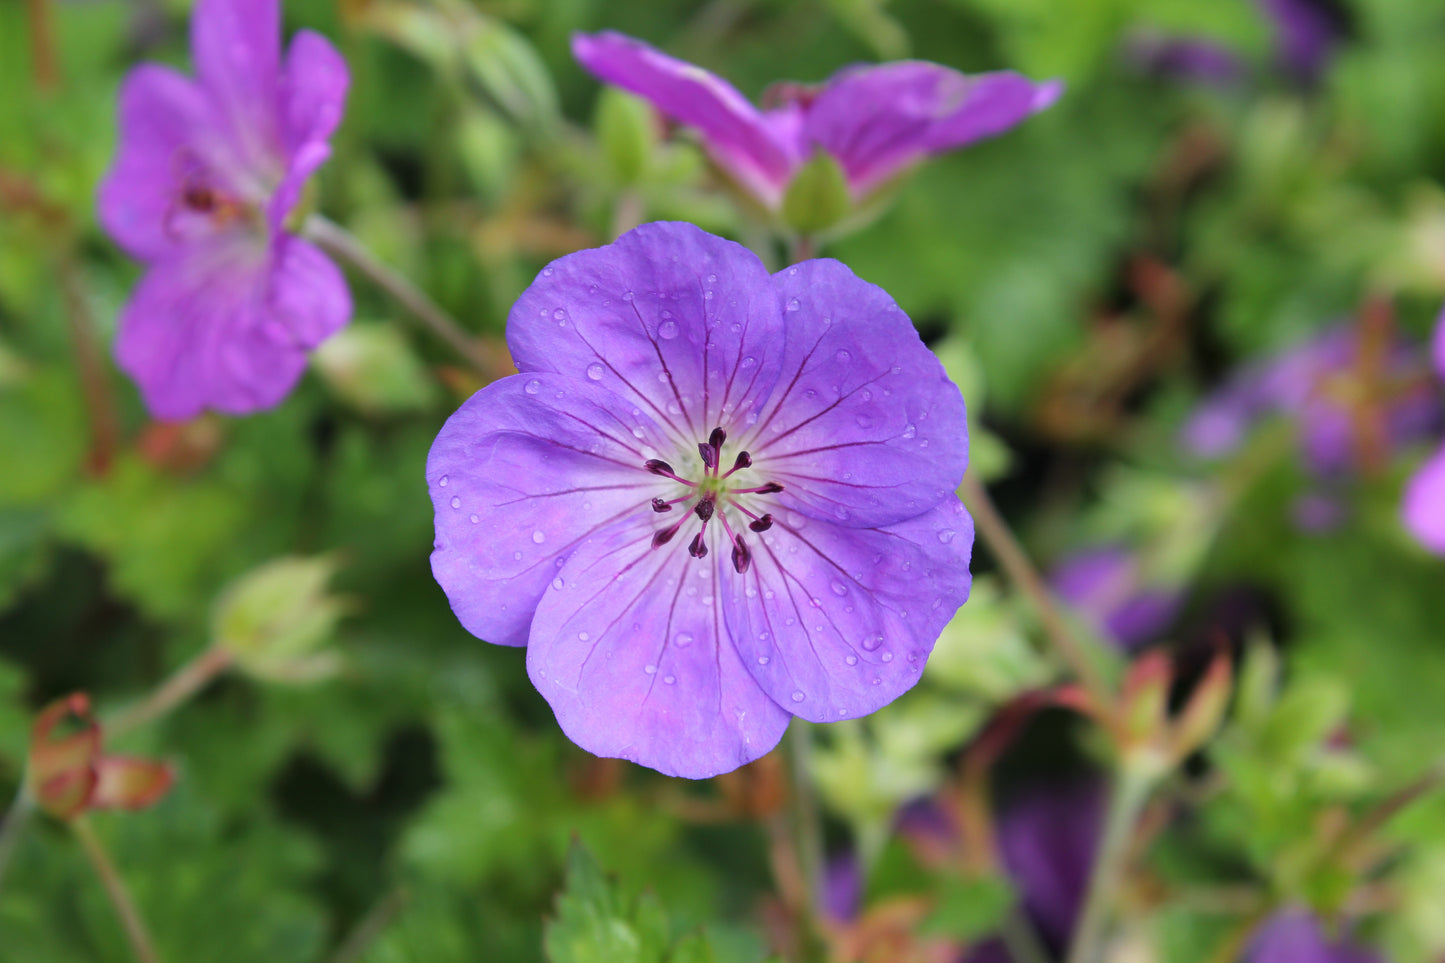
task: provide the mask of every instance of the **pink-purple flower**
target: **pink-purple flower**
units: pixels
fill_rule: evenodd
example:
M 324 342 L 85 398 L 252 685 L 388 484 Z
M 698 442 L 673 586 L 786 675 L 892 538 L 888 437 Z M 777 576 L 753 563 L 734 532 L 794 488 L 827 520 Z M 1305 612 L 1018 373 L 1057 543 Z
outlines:
M 916 682 L 937 635 L 969 593 L 972 522 L 954 493 L 967 463 L 966 419 L 960 394 L 889 296 L 833 260 L 809 260 L 772 275 L 748 249 L 684 223 L 653 223 L 630 232 L 609 246 L 568 255 L 545 268 L 510 313 L 507 338 L 520 373 L 480 390 L 447 421 L 428 456 L 427 479 L 437 516 L 433 571 L 464 627 L 487 642 L 527 646 L 527 671 L 571 739 L 596 755 L 626 758 L 669 774 L 697 778 L 726 772 L 771 750 L 794 715 L 818 722 L 858 717 L 887 704 Z
M 1403 519 L 1406 526 L 1422 544 L 1436 554 L 1445 555 L 1445 444 L 1420 468 L 1407 484 L 1402 510 Z M 1439 378 L 1445 379 L 1445 312 L 1437 322 L 1433 343 L 1433 362 Z
M 1121 545 L 1107 545 L 1081 551 L 1064 558 L 1049 575 L 1050 586 L 1069 606 L 1088 620 L 1094 629 L 1125 650 L 1133 650 L 1154 639 L 1171 623 L 1180 608 L 1181 592 L 1177 589 L 1149 583 L 1139 557 Z
M 193 79 L 167 67 L 147 63 L 132 71 L 120 93 L 118 154 L 99 191 L 99 216 L 106 229 L 121 247 L 148 267 L 121 316 L 116 351 L 120 366 L 137 381 L 150 413 L 161 419 L 185 419 L 207 408 L 237 415 L 274 406 L 290 391 L 304 370 L 307 352 L 350 320 L 351 299 L 341 272 L 320 250 L 291 232 L 288 223 L 309 177 L 330 155 L 329 139 L 340 121 L 350 77 L 344 60 L 328 41 L 312 32 L 299 32 L 282 58 L 279 0 L 199 0 L 190 30 L 197 76 Z
M 763 98 L 769 106 L 760 110 L 725 80 L 701 68 L 669 56 L 637 40 L 613 31 L 573 37 L 573 55 L 598 78 L 650 100 L 664 115 L 697 129 L 714 163 L 765 207 L 777 210 L 792 179 L 818 149 L 832 156 L 841 167 L 855 203 L 921 160 L 1003 132 L 1052 104 L 1063 90 L 1060 81 L 1037 83 L 1008 70 L 969 76 L 935 63 L 908 61 L 848 67 L 818 86 L 778 84 Z

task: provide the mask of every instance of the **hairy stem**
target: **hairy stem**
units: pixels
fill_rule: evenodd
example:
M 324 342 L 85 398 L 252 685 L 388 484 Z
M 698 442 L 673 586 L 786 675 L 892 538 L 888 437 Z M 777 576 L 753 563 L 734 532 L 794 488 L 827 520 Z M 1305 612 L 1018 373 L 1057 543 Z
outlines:
M 1113 693 L 1073 632 L 1048 588 L 992 501 L 985 488 L 971 472 L 966 473 L 960 490 L 964 501 L 973 517 L 980 535 L 1017 589 L 1029 597 L 1055 650 L 1100 706 L 1111 706 L 1114 701 Z
M 407 278 L 375 257 L 358 239 L 343 227 L 319 215 L 314 214 L 306 219 L 302 231 L 306 237 L 365 275 L 407 310 L 429 330 L 459 353 L 479 373 L 491 381 L 503 374 L 466 331 L 448 314 Z
M 1153 786 L 1153 777 L 1130 770 L 1126 763 L 1116 774 L 1105 819 L 1104 834 L 1094 858 L 1085 904 L 1075 929 L 1066 963 L 1100 963 L 1112 915 L 1135 827 Z
M 148 931 L 126 887 L 99 838 L 84 816 L 72 820 L 71 827 L 100 879 L 113 906 L 123 925 L 128 941 L 137 960 L 143 963 L 159 963 L 159 959 Z
M 189 699 L 222 672 L 231 666 L 233 659 L 229 651 L 213 645 L 181 667 L 141 702 L 129 708 L 105 725 L 105 732 L 112 737 L 121 735 L 165 715 Z
M 33 804 L 22 780 L 15 798 L 0 825 L 0 884 L 3 884 L 4 875 L 21 835 L 21 831 L 33 808 Z

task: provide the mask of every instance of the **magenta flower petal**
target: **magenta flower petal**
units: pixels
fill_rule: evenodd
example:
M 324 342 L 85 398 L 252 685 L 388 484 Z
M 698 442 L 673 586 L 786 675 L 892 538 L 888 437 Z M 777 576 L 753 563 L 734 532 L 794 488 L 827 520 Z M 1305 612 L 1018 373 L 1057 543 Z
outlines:
M 967 424 L 963 400 L 936 358 L 923 345 L 910 320 L 881 288 L 863 281 L 840 262 L 820 258 L 786 269 L 774 277 L 785 303 L 787 338 L 782 364 L 784 375 L 769 402 L 769 409 L 740 443 L 785 486 L 778 503 L 800 512 L 852 526 L 888 525 L 913 517 L 952 494 L 967 466 Z
M 616 32 L 605 32 L 593 35 L 575 34 L 572 43 L 573 55 L 587 69 L 600 78 L 653 102 L 660 111 L 680 122 L 698 128 L 709 151 L 719 165 L 753 193 L 776 203 L 801 156 L 791 144 L 776 137 L 761 113 L 729 83 L 702 68 L 668 56 L 646 44 Z
M 780 298 L 760 260 L 743 246 L 709 234 L 689 223 L 657 223 L 627 234 L 606 248 L 578 252 L 553 262 L 519 298 L 509 316 L 507 340 L 520 371 L 549 371 L 589 381 L 620 395 L 666 426 L 678 444 L 689 450 L 726 416 L 741 424 L 754 415 L 779 376 L 783 319 Z
M 656 454 L 661 431 L 653 421 L 589 382 L 548 373 L 530 373 L 502 379 L 477 392 L 447 421 L 428 455 L 427 478 L 436 513 L 436 539 L 431 568 L 463 625 L 474 634 L 496 644 L 526 645 L 534 609 L 579 540 L 613 523 L 630 510 L 645 511 L 651 498 L 664 493 L 665 480 L 640 470 L 642 463 Z
M 274 243 L 268 293 L 269 324 L 278 325 L 286 332 L 285 339 L 301 352 L 313 348 L 345 326 L 352 313 L 352 301 L 344 276 L 334 262 L 308 241 L 284 234 Z
M 219 114 L 219 120 L 245 167 L 251 170 L 276 162 L 280 155 L 280 132 L 277 108 L 280 65 L 280 0 L 199 0 L 191 22 L 191 41 L 198 78 Z
M 120 93 L 120 136 L 116 160 L 100 186 L 98 212 L 102 225 L 130 256 L 152 260 L 173 251 L 180 241 L 176 182 L 184 176 L 191 143 L 209 125 L 207 100 L 193 81 L 168 67 L 144 65 L 131 72 Z
M 561 727 L 574 742 L 597 755 L 630 759 L 676 777 L 702 778 L 729 771 L 770 751 L 781 738 L 791 716 L 754 683 L 728 638 L 715 595 L 718 586 L 732 573 L 722 552 L 712 559 L 692 560 L 680 540 L 653 550 L 654 530 L 643 514 L 589 537 L 567 561 L 538 605 L 526 659 L 531 679 L 552 706 Z
M 1411 479 L 1406 488 L 1402 508 L 1402 518 L 1407 529 L 1426 547 L 1434 553 L 1445 555 L 1445 446 L 1424 464 Z
M 1304 908 L 1287 908 L 1276 912 L 1260 927 L 1245 954 L 1246 963 L 1381 963 L 1382 958 L 1375 952 L 1355 944 L 1347 938 L 1331 939 L 1317 917 Z
M 772 699 L 802 718 L 820 722 L 863 716 L 892 701 L 915 684 L 940 632 L 967 597 L 971 584 L 969 565 L 973 536 L 972 520 L 955 498 L 920 516 L 882 529 L 851 529 L 787 512 L 756 540 L 749 570 L 740 576 L 726 571 L 721 579 L 728 628 L 748 670 Z
M 856 195 L 865 193 L 927 156 L 952 150 L 1005 131 L 1052 104 L 1063 90 L 1058 82 L 1037 84 L 1013 72 L 1000 72 L 968 76 L 939 65 L 918 60 L 846 69 L 830 79 L 808 110 L 804 132 L 806 139 L 821 146 L 840 162 Z
M 350 80 L 347 64 L 328 40 L 310 31 L 301 31 L 293 40 L 288 50 L 279 95 L 281 139 L 289 160 L 289 165 L 268 206 L 268 221 L 272 231 L 281 231 L 287 216 L 298 202 L 302 188 L 311 175 L 331 154 L 329 139 L 340 124 Z

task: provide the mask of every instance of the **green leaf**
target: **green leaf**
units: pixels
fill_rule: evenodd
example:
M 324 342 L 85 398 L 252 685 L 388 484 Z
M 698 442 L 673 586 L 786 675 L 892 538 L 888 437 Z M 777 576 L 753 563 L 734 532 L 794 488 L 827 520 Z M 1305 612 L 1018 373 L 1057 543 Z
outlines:
M 998 930 L 1005 916 L 1017 898 L 1008 880 L 1001 876 L 983 876 L 967 879 L 947 878 L 939 889 L 937 906 L 920 924 L 921 932 L 928 935 L 946 935 L 969 941 Z
M 823 150 L 817 150 L 809 162 L 796 173 L 787 188 L 782 204 L 783 221 L 793 230 L 804 236 L 816 235 L 838 223 L 850 210 L 851 202 L 846 176 L 837 160 Z

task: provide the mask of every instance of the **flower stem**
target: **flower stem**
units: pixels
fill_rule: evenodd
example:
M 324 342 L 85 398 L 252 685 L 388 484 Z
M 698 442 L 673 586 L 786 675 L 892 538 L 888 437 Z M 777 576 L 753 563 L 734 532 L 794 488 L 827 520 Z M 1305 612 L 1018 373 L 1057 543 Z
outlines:
M 22 780 L 15 798 L 0 825 L 0 884 L 2 884 L 7 867 L 21 835 L 21 831 L 33 808 L 33 804 Z
M 1113 705 L 1114 697 L 1104 678 L 1087 654 L 1083 645 L 1073 633 L 1051 593 L 992 501 L 985 488 L 970 471 L 965 474 L 960 490 L 966 505 L 973 516 L 979 533 L 1014 585 L 1032 601 L 1049 639 L 1060 656 L 1091 695 L 1103 706 Z
M 1135 826 L 1153 787 L 1153 775 L 1133 770 L 1125 762 L 1117 772 L 1107 811 L 1103 837 L 1095 855 L 1084 907 L 1075 929 L 1066 963 L 1100 963 L 1119 884 L 1122 878 Z
M 84 402 L 89 414 L 91 443 L 88 461 L 90 470 L 99 477 L 107 472 L 119 446 L 120 432 L 117 414 L 103 353 L 97 342 L 95 321 L 86 301 L 83 283 L 73 256 L 68 253 L 62 257 L 59 266 L 59 278 L 66 305 L 66 319 L 73 342 Z
M 816 257 L 817 249 L 816 241 L 810 235 L 797 235 L 790 243 L 790 262 L 794 264 Z
M 119 736 L 166 714 L 189 699 L 222 672 L 231 666 L 233 658 L 228 650 L 213 645 L 181 667 L 141 702 L 130 707 L 104 726 L 106 734 L 111 737 Z
M 822 831 L 817 798 L 811 779 L 812 734 L 811 725 L 801 720 L 795 720 L 787 731 L 791 753 L 796 832 L 799 845 L 799 862 L 807 888 L 807 910 L 814 919 L 820 918 L 819 908 L 822 890 L 823 852 Z
M 100 879 L 115 910 L 120 919 L 135 957 L 142 963 L 159 963 L 159 958 L 145 925 L 125 885 L 100 840 L 84 816 L 72 820 L 71 827 Z
M 406 309 L 434 334 L 454 349 L 484 377 L 492 381 L 503 374 L 498 367 L 456 321 L 407 278 L 375 257 L 354 235 L 339 225 L 319 215 L 313 214 L 306 219 L 302 229 L 304 235 L 369 278 Z

